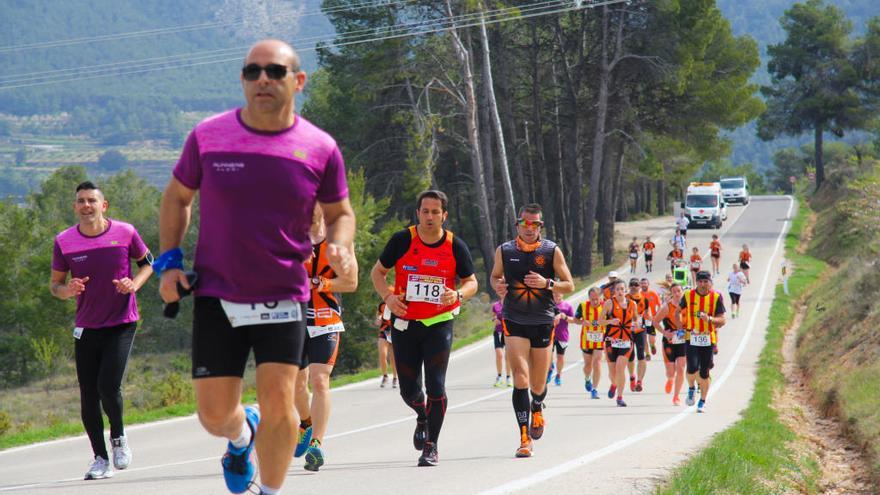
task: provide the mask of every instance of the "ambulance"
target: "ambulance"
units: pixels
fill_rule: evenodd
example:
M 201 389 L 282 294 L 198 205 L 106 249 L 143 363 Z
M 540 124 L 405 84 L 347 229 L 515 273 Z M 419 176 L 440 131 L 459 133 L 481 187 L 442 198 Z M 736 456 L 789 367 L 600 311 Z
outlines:
M 690 221 L 689 228 L 699 226 L 713 227 L 719 229 L 727 218 L 727 206 L 722 193 L 721 183 L 715 182 L 693 182 L 688 185 L 685 201 L 681 205 L 685 215 Z

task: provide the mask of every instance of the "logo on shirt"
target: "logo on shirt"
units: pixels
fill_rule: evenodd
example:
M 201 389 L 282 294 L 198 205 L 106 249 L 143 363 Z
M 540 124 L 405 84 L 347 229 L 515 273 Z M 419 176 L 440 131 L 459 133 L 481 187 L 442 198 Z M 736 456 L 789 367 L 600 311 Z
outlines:
M 418 270 L 416 266 L 408 265 L 403 265 L 403 269 L 406 271 L 410 271 L 414 272 Z
M 72 257 L 72 261 L 79 263 L 86 261 L 88 257 L 88 255 L 80 255 L 82 256 L 78 256 Z
M 300 159 L 306 159 L 308 154 L 304 151 L 300 150 L 296 150 L 293 152 L 293 156 Z
M 242 162 L 214 162 L 213 167 L 215 171 L 224 173 L 235 172 L 242 170 L 246 165 Z
M 542 267 L 545 265 L 546 261 L 545 257 L 542 255 L 537 255 L 534 259 L 535 263 L 538 267 Z
M 435 267 L 439 265 L 439 260 L 425 259 L 422 261 L 422 265 L 427 266 Z
M 119 241 L 115 240 L 110 241 L 110 244 L 113 245 L 118 245 L 119 243 Z
M 521 260 L 518 258 L 509 258 L 509 261 L 512 262 L 518 262 Z

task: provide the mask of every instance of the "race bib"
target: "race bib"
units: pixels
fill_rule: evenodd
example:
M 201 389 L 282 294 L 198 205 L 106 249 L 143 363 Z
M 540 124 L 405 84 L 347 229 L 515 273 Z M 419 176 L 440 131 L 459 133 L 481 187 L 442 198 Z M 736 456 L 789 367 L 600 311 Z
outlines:
M 678 332 L 674 332 L 671 341 L 672 344 L 682 344 L 686 343 L 684 331 L 676 331 Z
M 440 305 L 440 299 L 446 288 L 443 277 L 426 275 L 410 274 L 408 276 L 406 290 L 406 300 L 410 302 L 423 302 Z
M 83 327 L 75 327 L 73 330 L 73 337 L 76 339 L 81 339 L 84 329 Z
M 700 262 L 691 262 L 691 265 L 692 269 L 697 270 L 700 268 L 701 264 Z
M 336 333 L 345 331 L 342 321 L 334 324 L 321 326 L 307 326 L 307 330 L 310 338 L 313 338 L 330 333 Z
M 630 340 L 618 339 L 612 339 L 611 342 L 612 347 L 617 348 L 622 348 L 626 349 L 631 347 L 631 342 Z
M 711 339 L 709 334 L 700 334 L 692 333 L 690 340 L 690 345 L 702 347 L 706 347 L 711 345 Z
M 302 321 L 302 312 L 300 303 L 290 300 L 261 303 L 236 303 L 220 299 L 221 305 L 230 323 L 233 328 L 248 325 L 270 324 Z
M 636 252 L 631 252 L 629 256 L 632 259 L 637 259 L 638 257 L 638 253 Z
M 588 342 L 599 343 L 603 342 L 604 338 L 604 334 L 601 332 L 587 332 L 587 340 Z
M 653 254 L 653 250 L 649 249 L 647 249 L 643 252 L 647 255 L 651 255 Z

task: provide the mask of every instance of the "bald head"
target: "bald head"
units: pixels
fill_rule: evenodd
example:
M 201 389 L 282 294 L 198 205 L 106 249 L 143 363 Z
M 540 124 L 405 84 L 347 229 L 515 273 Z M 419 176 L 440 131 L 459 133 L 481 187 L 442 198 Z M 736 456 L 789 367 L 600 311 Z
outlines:
M 301 68 L 300 58 L 294 49 L 287 43 L 283 41 L 275 39 L 266 39 L 258 42 L 253 45 L 248 52 L 244 61 L 244 65 L 254 62 L 256 59 L 269 58 L 283 62 L 287 66 L 294 72 L 299 72 Z

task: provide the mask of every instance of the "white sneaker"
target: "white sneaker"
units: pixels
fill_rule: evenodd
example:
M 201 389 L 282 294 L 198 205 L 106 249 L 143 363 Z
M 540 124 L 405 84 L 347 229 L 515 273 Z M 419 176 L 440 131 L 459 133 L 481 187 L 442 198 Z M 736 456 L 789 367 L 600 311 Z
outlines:
M 385 388 L 388 383 L 388 375 L 383 375 L 380 384 L 380 388 Z
M 394 389 L 398 388 L 398 379 L 397 377 L 393 377 L 392 380 L 392 388 Z
M 114 473 L 109 463 L 109 461 L 99 456 L 96 456 L 89 469 L 83 478 L 86 480 L 91 480 L 108 478 L 112 477 Z
M 130 465 L 132 454 L 127 442 L 127 437 L 124 435 L 118 438 L 111 438 L 113 464 L 116 469 L 125 469 Z

